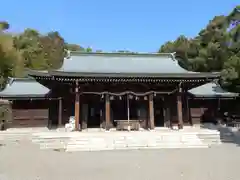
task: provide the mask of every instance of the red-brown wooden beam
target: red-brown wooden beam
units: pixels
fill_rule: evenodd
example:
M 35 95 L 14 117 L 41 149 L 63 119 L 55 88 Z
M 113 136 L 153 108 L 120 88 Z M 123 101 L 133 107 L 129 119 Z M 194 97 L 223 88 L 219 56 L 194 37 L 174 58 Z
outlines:
M 78 86 L 78 82 L 76 82 L 75 93 L 75 129 L 76 131 L 80 130 L 79 124 L 80 120 L 80 96 Z
M 179 91 L 177 95 L 177 107 L 178 121 L 178 127 L 179 129 L 183 129 L 183 114 L 182 110 L 183 112 L 182 99 L 182 89 L 180 85 L 179 90 Z
M 151 130 L 155 128 L 154 117 L 154 108 L 153 95 L 149 95 L 149 99 L 148 97 L 149 101 L 149 127 Z
M 105 115 L 106 125 L 106 129 L 107 131 L 110 130 L 111 121 L 110 114 L 110 102 L 109 95 L 106 95 L 105 100 Z

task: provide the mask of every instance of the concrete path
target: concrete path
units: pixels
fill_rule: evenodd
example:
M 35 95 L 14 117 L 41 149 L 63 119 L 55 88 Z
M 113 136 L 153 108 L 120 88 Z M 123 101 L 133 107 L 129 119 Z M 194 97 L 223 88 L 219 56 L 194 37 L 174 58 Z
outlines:
M 200 149 L 169 149 L 147 150 L 116 151 L 82 152 L 67 153 L 47 150 L 40 150 L 38 146 L 34 145 L 28 141 L 21 141 L 19 145 L 12 144 L 0 147 L 0 179 L 3 180 L 161 180 L 159 179 L 168 180 L 239 180 L 240 148 L 232 144 L 224 144 L 216 147 Z

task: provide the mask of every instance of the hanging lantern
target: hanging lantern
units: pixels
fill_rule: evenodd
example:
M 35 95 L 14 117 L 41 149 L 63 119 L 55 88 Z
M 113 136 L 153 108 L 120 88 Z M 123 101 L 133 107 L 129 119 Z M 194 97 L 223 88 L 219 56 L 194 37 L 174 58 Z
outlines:
M 119 96 L 119 100 L 122 100 L 122 96 Z
M 102 93 L 101 98 L 102 99 L 104 99 L 104 95 Z
M 110 96 L 110 100 L 114 100 L 114 96 Z
M 137 96 L 136 95 L 135 100 L 139 100 L 139 97 Z
M 148 100 L 147 96 L 144 96 L 144 100 Z

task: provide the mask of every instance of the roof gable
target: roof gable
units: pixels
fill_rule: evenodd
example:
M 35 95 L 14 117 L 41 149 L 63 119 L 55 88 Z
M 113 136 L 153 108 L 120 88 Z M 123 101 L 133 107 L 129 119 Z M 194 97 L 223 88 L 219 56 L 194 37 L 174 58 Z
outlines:
M 30 97 L 28 98 L 35 97 L 43 97 L 47 94 L 49 93 L 49 89 L 39 83 L 34 79 L 24 78 L 9 78 L 9 81 L 5 88 L 0 93 L 0 97 L 4 97 L 8 98 L 15 97 Z

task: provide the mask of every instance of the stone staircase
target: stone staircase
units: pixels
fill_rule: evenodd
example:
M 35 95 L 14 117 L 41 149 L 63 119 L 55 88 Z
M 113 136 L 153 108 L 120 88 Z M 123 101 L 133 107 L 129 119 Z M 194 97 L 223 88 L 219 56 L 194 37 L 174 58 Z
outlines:
M 208 144 L 209 146 L 218 145 L 222 143 L 221 137 L 220 136 L 220 132 L 217 130 L 210 130 L 208 131 L 207 131 L 203 133 L 198 133 L 197 135 L 201 141 L 205 144 Z
M 11 143 L 15 143 L 20 141 L 21 140 L 29 140 L 31 139 L 31 135 L 28 134 L 30 133 L 20 132 L 1 132 L 0 130 L 0 143 L 4 143 L 2 144 L 9 143 L 7 144 Z
M 64 149 L 65 151 L 66 147 L 67 143 L 68 143 L 69 139 L 68 137 L 54 137 L 50 138 L 49 136 L 49 138 L 39 137 L 33 137 L 32 140 L 33 143 L 39 145 L 40 147 L 40 149 L 50 149 L 57 150 Z
M 50 131 L 46 128 L 10 128 L 12 129 L 8 129 L 5 131 L 0 131 L 0 143 L 6 144 L 5 143 L 9 144 L 13 143 L 17 143 L 24 140 L 30 141 L 32 138 L 33 137 L 32 134 L 38 132 L 45 132 Z
M 75 132 L 53 131 L 36 131 L 31 133 L 27 131 L 9 131 L 0 132 L 0 144 L 2 140 L 3 141 L 14 142 L 19 141 L 23 139 L 29 140 L 36 144 L 40 146 L 40 149 L 63 150 L 68 152 L 81 151 L 91 151 L 112 150 L 135 149 L 154 149 L 177 148 L 207 148 L 214 145 L 219 145 L 223 141 L 222 132 L 220 137 L 220 132 L 217 130 L 186 128 L 180 131 L 164 130 L 149 131 L 127 132 L 121 132 L 117 131 L 109 132 L 98 131 L 84 132 Z M 228 135 L 224 138 L 227 139 Z M 231 139 L 227 140 L 230 141 Z
M 41 132 L 39 133 L 33 133 L 32 138 L 33 139 L 31 139 L 33 143 L 39 145 L 40 147 L 40 149 L 66 149 L 66 146 L 69 141 L 70 137 L 69 133 L 55 132 Z
M 207 148 L 210 144 L 203 143 L 201 139 L 197 135 L 193 133 L 187 133 L 173 132 L 169 133 L 149 132 L 134 132 L 108 133 L 101 132 L 93 134 L 85 133 L 87 134 L 79 133 L 74 135 L 56 136 L 47 135 L 42 135 L 34 136 L 32 140 L 34 143 L 39 144 L 41 149 L 63 149 L 68 152 L 81 151 L 98 151 L 105 150 L 144 149 L 152 149 L 175 148 Z

